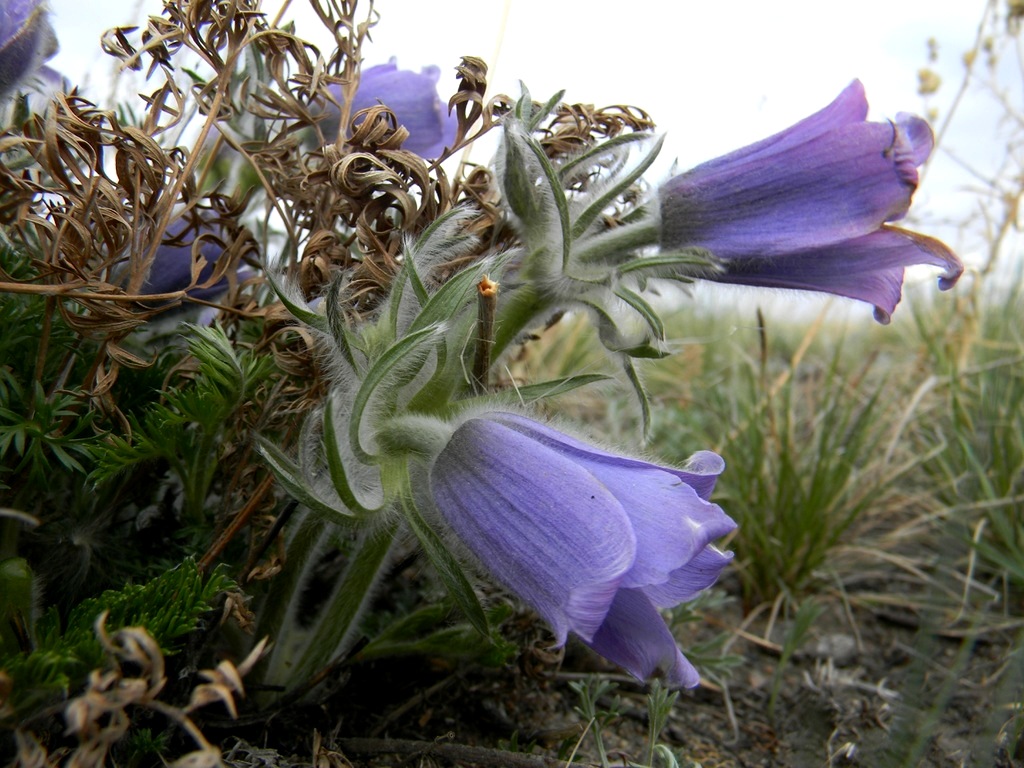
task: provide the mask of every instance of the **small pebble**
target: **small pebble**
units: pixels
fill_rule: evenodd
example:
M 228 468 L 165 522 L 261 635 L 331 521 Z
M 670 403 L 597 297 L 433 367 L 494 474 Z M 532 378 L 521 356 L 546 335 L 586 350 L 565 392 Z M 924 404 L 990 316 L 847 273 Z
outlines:
M 817 640 L 810 652 L 815 658 L 827 659 L 831 658 L 834 665 L 838 667 L 848 666 L 855 661 L 857 654 L 857 647 L 855 639 L 851 635 L 840 633 L 834 633 L 823 636 Z

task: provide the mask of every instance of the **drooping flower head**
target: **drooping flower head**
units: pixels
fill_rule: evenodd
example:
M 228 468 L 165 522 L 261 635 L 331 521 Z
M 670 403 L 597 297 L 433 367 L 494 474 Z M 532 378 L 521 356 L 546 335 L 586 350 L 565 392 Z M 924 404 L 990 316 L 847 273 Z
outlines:
M 433 501 L 446 523 L 493 577 L 529 604 L 552 626 L 559 645 L 565 642 L 569 632 L 640 679 L 661 675 L 670 685 L 692 687 L 699 682 L 699 674 L 683 656 L 658 610 L 689 600 L 714 583 L 731 556 L 716 549 L 712 542 L 736 528 L 734 522 L 708 498 L 725 463 L 711 451 L 695 454 L 683 470 L 608 453 L 534 421 L 512 413 L 492 412 L 468 420 L 459 426 L 431 468 L 430 481 Z
M 409 135 L 402 147 L 426 159 L 434 159 L 440 156 L 444 149 L 453 145 L 456 133 L 457 119 L 450 114 L 438 95 L 437 84 L 440 77 L 440 69 L 436 67 L 425 67 L 418 73 L 408 70 L 399 70 L 393 58 L 389 63 L 368 68 L 361 73 L 358 88 L 349 112 L 352 116 L 360 111 L 381 104 L 387 106 L 395 116 L 399 124 L 408 130 Z M 337 134 L 340 115 L 336 106 L 329 104 L 327 115 L 321 123 L 321 130 L 327 138 Z M 329 88 L 340 103 L 343 99 L 341 86 L 333 85 Z
M 6 99 L 19 84 L 23 83 L 37 71 L 45 61 L 52 57 L 58 50 L 57 39 L 49 21 L 45 5 L 41 0 L 3 0 L 0 4 L 0 101 Z
M 934 137 L 926 120 L 901 112 L 892 123 L 866 122 L 868 107 L 862 83 L 854 81 L 826 108 L 774 136 L 701 165 L 668 181 L 660 190 L 662 249 L 706 248 L 722 262 L 723 271 L 707 278 L 727 283 L 821 291 L 873 303 L 877 320 L 886 323 L 900 299 L 905 266 L 927 263 L 945 269 L 939 284 L 943 291 L 953 286 L 964 269 L 958 258 L 940 241 L 887 224 L 905 217 L 919 179 L 917 170 L 933 151 Z

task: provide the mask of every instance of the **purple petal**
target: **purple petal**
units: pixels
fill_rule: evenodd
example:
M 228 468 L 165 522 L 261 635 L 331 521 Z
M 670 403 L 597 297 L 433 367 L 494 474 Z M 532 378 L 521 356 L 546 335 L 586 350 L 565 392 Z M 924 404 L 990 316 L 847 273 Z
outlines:
M 32 14 L 36 12 L 42 4 L 42 0 L 5 0 L 0 5 L 0 46 L 24 27 Z
M 749 256 L 768 257 L 858 237 L 876 229 L 884 222 L 905 215 L 917 182 L 916 169 L 905 161 L 913 152 L 906 137 L 892 124 L 861 123 L 844 125 L 801 145 L 790 145 L 773 154 L 713 168 L 701 166 L 670 180 L 662 189 L 662 245 L 666 248 L 705 247 L 721 260 Z
M 657 607 L 670 608 L 696 598 L 700 592 L 710 587 L 716 582 L 725 566 L 733 559 L 733 553 L 721 551 L 709 544 L 690 561 L 670 574 L 668 579 L 663 583 L 644 587 L 643 592 Z
M 663 467 L 644 461 L 609 453 L 535 421 L 512 413 L 489 414 L 490 418 L 566 454 L 599 464 L 609 464 L 616 467 L 641 469 L 654 468 L 674 475 L 695 490 L 700 498 L 708 500 L 718 478 L 726 465 L 721 457 L 710 451 L 699 451 L 689 458 L 684 468 Z
M 725 470 L 725 463 L 721 456 L 711 451 L 704 450 L 695 452 L 686 462 L 683 469 L 666 468 L 666 471 L 670 471 L 694 489 L 699 497 L 707 501 L 714 489 L 718 476 Z
M 651 601 L 639 590 L 623 589 L 618 592 L 604 622 L 588 645 L 601 655 L 621 666 L 640 680 L 645 680 L 651 677 L 662 677 L 668 686 L 692 688 L 699 684 L 699 674 L 680 651 L 672 634 Z
M 618 501 L 628 517 L 636 540 L 636 557 L 633 566 L 621 581 L 620 587 L 631 588 L 664 583 L 696 557 L 713 541 L 733 531 L 737 525 L 718 506 L 705 500 L 725 464 L 718 455 L 704 450 L 692 457 L 685 470 L 677 470 L 600 451 L 539 423 L 511 413 L 488 414 L 488 419 L 528 437 L 585 470 Z M 706 494 L 701 496 L 690 482 L 699 486 Z
M 941 241 L 895 227 L 887 226 L 866 236 L 816 249 L 788 254 L 770 259 L 754 258 L 731 260 L 725 264 L 726 271 L 711 278 L 717 281 L 735 284 L 820 291 L 863 301 L 876 305 L 875 315 L 879 322 L 887 323 L 900 299 L 905 266 L 926 264 L 945 268 L 945 274 L 940 278 L 939 285 L 942 290 L 951 289 L 963 271 L 963 264 Z
M 855 81 L 827 108 L 775 136 L 705 164 L 669 180 L 660 190 L 661 242 L 663 249 L 707 248 L 719 261 L 725 272 L 705 275 L 707 279 L 731 283 L 823 291 L 874 303 L 878 320 L 885 323 L 900 299 L 904 267 L 910 264 L 936 264 L 946 270 L 939 287 L 951 288 L 964 268 L 947 246 L 923 235 L 883 226 L 905 216 L 919 180 L 918 167 L 926 161 L 935 145 L 931 128 L 924 119 L 901 112 L 891 123 L 865 123 L 867 106 L 862 85 Z
M 381 104 L 387 106 L 395 116 L 397 122 L 410 132 L 402 147 L 427 159 L 439 158 L 446 147 L 454 146 L 458 118 L 449 112 L 438 96 L 437 85 L 441 71 L 436 67 L 426 67 L 419 73 L 407 70 L 399 70 L 393 60 L 389 63 L 370 67 L 361 73 L 359 85 L 349 113 L 354 116 L 360 111 Z M 337 132 L 337 112 L 331 105 L 332 115 L 321 124 L 324 134 L 330 136 Z M 336 99 L 342 100 L 341 88 L 335 85 L 330 87 Z
M 601 482 L 620 503 L 629 517 L 636 539 L 636 558 L 633 566 L 619 585 L 625 589 L 665 583 L 672 573 L 684 567 L 713 541 L 731 532 L 737 525 L 718 506 L 702 499 L 674 474 L 653 465 L 617 465 L 600 458 L 596 460 L 580 457 L 575 460 Z
M 742 162 L 748 162 L 776 155 L 780 152 L 800 146 L 844 125 L 863 123 L 869 110 L 863 85 L 859 80 L 853 80 L 833 102 L 823 109 L 788 128 L 767 138 L 705 163 L 698 167 L 713 171 L 723 167 L 730 167 Z
M 493 576 L 535 608 L 552 627 L 560 644 L 571 630 L 588 640 L 602 623 L 621 580 L 633 564 L 637 544 L 628 517 L 615 497 L 575 462 L 527 436 L 488 419 L 471 419 L 460 426 L 436 461 L 430 473 L 433 498 L 446 522 Z
M 910 148 L 910 160 L 915 169 L 926 162 L 934 147 L 934 134 L 927 121 L 915 115 L 904 113 L 897 113 L 896 124 L 903 133 Z

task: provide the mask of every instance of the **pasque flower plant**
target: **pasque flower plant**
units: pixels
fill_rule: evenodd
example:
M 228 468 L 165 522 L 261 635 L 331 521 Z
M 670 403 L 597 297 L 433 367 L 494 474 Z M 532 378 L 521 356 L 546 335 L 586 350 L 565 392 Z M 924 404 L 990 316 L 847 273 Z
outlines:
M 718 455 L 705 451 L 694 455 L 682 470 L 607 453 L 530 419 L 508 412 L 489 412 L 467 420 L 458 427 L 430 470 L 432 498 L 446 524 L 494 577 L 536 609 L 552 627 L 560 646 L 571 631 L 588 645 L 641 679 L 662 675 L 670 685 L 692 687 L 699 683 L 699 674 L 683 655 L 657 609 L 677 606 L 713 584 L 732 556 L 716 549 L 712 542 L 735 529 L 735 523 L 708 498 L 725 463 Z
M 350 327 L 342 322 L 345 285 L 337 281 L 323 302 L 324 316 L 307 310 L 298 295 L 280 294 L 294 314 L 319 330 L 331 353 L 335 381 L 324 411 L 314 417 L 304 455 L 326 459 L 301 466 L 266 443 L 263 451 L 284 484 L 308 507 L 331 519 L 371 519 L 384 509 L 400 509 L 465 617 L 482 632 L 489 631 L 481 606 L 446 543 L 445 530 L 459 542 L 460 550 L 548 621 L 560 645 L 572 634 L 640 679 L 659 675 L 675 686 L 695 686 L 700 676 L 683 655 L 658 611 L 690 600 L 713 583 L 730 558 L 713 544 L 736 526 L 708 497 L 725 463 L 714 453 L 699 452 L 684 469 L 667 468 L 601 450 L 507 409 L 595 381 L 579 375 L 501 393 L 487 391 L 488 369 L 477 370 L 473 344 L 489 343 L 496 360 L 537 320 L 561 309 L 584 309 L 595 322 L 602 342 L 638 393 L 645 424 L 650 412 L 633 358 L 659 356 L 664 329 L 657 311 L 643 297 L 651 279 L 729 279 L 755 270 L 788 278 L 785 286 L 837 292 L 873 302 L 886 317 L 898 299 L 904 264 L 941 261 L 951 285 L 961 266 L 945 246 L 885 224 L 905 214 L 918 179 L 916 169 L 931 150 L 931 131 L 921 119 L 901 115 L 894 124 L 866 124 L 863 91 L 856 82 L 832 106 L 777 137 L 672 179 L 613 227 L 605 225 L 606 212 L 629 194 L 660 148 L 655 141 L 638 163 L 626 158 L 649 137 L 643 130 L 596 144 L 562 164 L 551 159 L 534 135 L 558 98 L 538 107 L 526 94 L 507 118 L 497 171 L 519 247 L 472 263 L 435 288 L 434 266 L 476 247 L 465 226 L 471 211 L 456 209 L 410 243 L 388 297 L 374 319 Z M 488 274 L 503 286 L 493 294 L 493 326 L 479 325 L 476 285 L 494 285 Z M 368 570 L 359 589 L 373 582 Z
M 376 13 L 355 24 L 353 3 L 318 9 L 337 46 L 322 53 L 248 4 L 179 2 L 136 35 L 123 28 L 103 38 L 106 51 L 162 82 L 136 107 L 97 108 L 77 93 L 50 101 L 43 115 L 19 98 L 4 131 L 3 210 L 20 253 L 3 243 L 3 289 L 27 298 L 10 314 L 40 330 L 42 343 L 17 346 L 20 367 L 1 388 L 7 446 L 40 468 L 26 483 L 15 468 L 15 499 L 44 499 L 35 507 L 63 510 L 63 497 L 96 495 L 85 512 L 102 518 L 91 541 L 151 522 L 159 543 L 188 523 L 182 547 L 210 539 L 199 570 L 240 553 L 240 588 L 253 592 L 256 635 L 275 639 L 259 671 L 263 704 L 278 690 L 287 706 L 353 664 L 402 652 L 504 665 L 516 652 L 500 629 L 509 612 L 506 600 L 482 602 L 470 573 L 486 574 L 548 623 L 558 646 L 573 637 L 641 680 L 659 677 L 675 688 L 701 680 L 663 615 L 712 586 L 732 559 L 725 542 L 737 525 L 710 497 L 726 462 L 708 450 L 675 467 L 631 457 L 628 448 L 599 448 L 541 420 L 533 405 L 620 375 L 636 392 L 645 431 L 653 413 L 636 360 L 667 355 L 666 326 L 651 295 L 654 281 L 704 279 L 830 292 L 870 302 L 886 320 L 899 299 L 904 266 L 926 262 L 945 268 L 942 287 L 952 286 L 963 267 L 945 245 L 892 225 L 905 215 L 934 140 L 924 120 L 903 114 L 890 123 L 868 123 L 863 88 L 855 82 L 828 108 L 780 134 L 653 187 L 641 181 L 662 147 L 644 110 L 580 106 L 488 95 L 485 65 L 469 56 L 457 68 L 457 90 L 446 103 L 437 92 L 438 70 L 403 72 L 393 63 L 359 72 L 360 47 Z M 526 380 L 508 353 L 545 333 L 557 337 L 562 311 L 586 314 L 616 371 L 578 359 L 548 380 Z M 0 3 L 0 99 L 53 51 L 41 0 Z M 218 325 L 174 328 L 192 336 L 188 360 L 175 344 L 154 355 L 150 377 L 129 333 L 180 302 L 208 304 L 229 283 Z M 374 595 L 412 540 L 418 544 L 448 598 L 373 616 Z M 448 170 L 429 161 L 494 129 L 505 133 L 494 167 Z M 228 546 L 240 529 L 273 513 L 274 526 L 253 533 L 252 547 Z M 277 482 L 251 467 L 253 438 Z M 19 630 L 6 645 L 20 657 L 33 643 Z M 7 582 L 30 581 L 32 563 L 23 558 Z M 258 274 L 240 281 L 234 269 L 242 256 Z M 316 118 L 323 147 L 303 142 Z M 4 528 L 24 525 L 18 503 Z M 22 617 L 0 609 L 2 624 Z M 316 115 L 328 101 L 340 110 Z
M 641 679 L 661 677 L 674 686 L 696 686 L 700 676 L 681 651 L 659 611 L 688 601 L 713 584 L 731 557 L 714 545 L 736 525 L 709 497 L 724 463 L 715 453 L 699 452 L 682 468 L 666 467 L 602 450 L 522 415 L 530 403 L 607 378 L 590 373 L 493 392 L 488 385 L 492 365 L 536 323 L 561 310 L 585 310 L 597 327 L 601 341 L 638 395 L 645 428 L 651 412 L 634 359 L 663 355 L 664 325 L 645 295 L 652 280 L 734 280 L 754 274 L 762 284 L 828 291 L 872 302 L 884 320 L 898 301 L 903 269 L 908 263 L 938 263 L 947 269 L 944 287 L 954 283 L 961 264 L 943 244 L 887 224 L 905 214 L 933 139 L 921 119 L 902 115 L 892 124 L 867 123 L 863 89 L 855 82 L 833 105 L 783 134 L 677 177 L 645 197 L 637 196 L 637 183 L 661 147 L 642 127 L 585 147 L 576 157 L 550 157 L 537 137 L 560 95 L 539 106 L 526 93 L 506 119 L 496 172 L 516 242 L 512 248 L 463 263 L 459 259 L 478 248 L 468 208 L 453 208 L 408 245 L 381 307 L 357 323 L 345 321 L 349 284 L 336 279 L 314 313 L 293 286 L 277 285 L 284 304 L 322 338 L 332 381 L 325 405 L 304 429 L 298 462 L 266 441 L 260 447 L 283 485 L 311 512 L 348 525 L 378 520 L 378 535 L 368 536 L 334 605 L 309 640 L 301 671 L 308 674 L 348 637 L 361 600 L 366 600 L 401 518 L 418 539 L 466 621 L 486 636 L 492 629 L 460 562 L 460 552 L 539 613 L 562 645 L 570 634 Z M 291 663 L 281 651 L 269 664 L 283 677 Z M 439 282 L 439 265 L 466 263 Z M 631 149 L 648 146 L 640 161 L 630 160 Z

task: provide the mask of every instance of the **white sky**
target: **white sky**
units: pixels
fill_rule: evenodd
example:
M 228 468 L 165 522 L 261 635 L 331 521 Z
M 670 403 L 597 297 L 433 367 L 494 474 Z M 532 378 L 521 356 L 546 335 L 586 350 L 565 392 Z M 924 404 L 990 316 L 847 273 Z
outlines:
M 780 130 L 827 104 L 855 77 L 865 82 L 873 119 L 888 119 L 901 111 L 924 112 L 924 102 L 918 94 L 918 70 L 927 64 L 927 39 L 937 40 L 940 60 L 931 66 L 943 77 L 943 87 L 930 103 L 944 115 L 964 75 L 961 56 L 972 47 L 987 0 L 674 0 L 629 0 L 617 3 L 595 0 L 377 0 L 375 7 L 381 17 L 364 52 L 368 66 L 396 57 L 401 68 L 417 69 L 432 64 L 442 68 L 441 94 L 454 91 L 454 69 L 463 55 L 477 55 L 489 63 L 493 90 L 517 96 L 521 79 L 539 101 L 564 88 L 567 100 L 605 106 L 622 102 L 645 108 L 668 136 L 657 173 L 666 174 L 673 159 L 684 169 Z M 136 23 L 161 9 L 160 0 L 49 0 L 62 50 L 50 64 L 86 87 L 88 96 L 103 102 L 108 93 L 113 61 L 99 52 L 98 37 L 106 27 Z M 959 212 L 973 202 L 961 192 L 966 178 L 951 160 L 939 158 L 928 171 L 927 183 L 918 191 L 916 210 L 939 216 Z M 293 0 L 285 17 L 296 19 L 299 35 L 325 46 L 326 36 L 303 0 Z M 968 146 L 977 139 L 978 120 L 994 125 L 995 113 L 980 111 L 949 139 Z M 280 7 L 281 0 L 266 0 L 264 10 L 272 17 Z
M 663 156 L 687 167 L 772 133 L 824 106 L 855 76 L 865 83 L 874 119 L 884 119 L 902 111 L 922 111 L 922 100 L 917 94 L 917 70 L 926 63 L 926 40 L 936 38 L 941 54 L 937 67 L 946 82 L 935 103 L 952 97 L 962 71 L 960 56 L 971 47 L 986 0 L 728 0 L 699 0 L 606 2 L 599 0 L 380 0 L 374 5 L 381 17 L 364 52 L 369 65 L 396 57 L 403 69 L 438 64 L 447 79 L 462 55 L 478 55 L 491 65 L 494 88 L 516 96 L 520 79 L 528 85 L 534 97 L 542 100 L 564 88 L 568 99 L 604 106 L 620 102 L 645 108 L 669 136 Z M 105 97 L 113 62 L 99 52 L 98 39 L 106 27 L 135 23 L 160 10 L 160 0 L 90 0 L 50 0 L 61 49 L 52 65 L 88 88 L 93 98 Z M 326 45 L 326 38 L 304 0 L 293 0 L 285 17 L 297 20 L 299 35 Z M 263 7 L 272 16 L 280 6 L 279 0 L 269 0 Z

